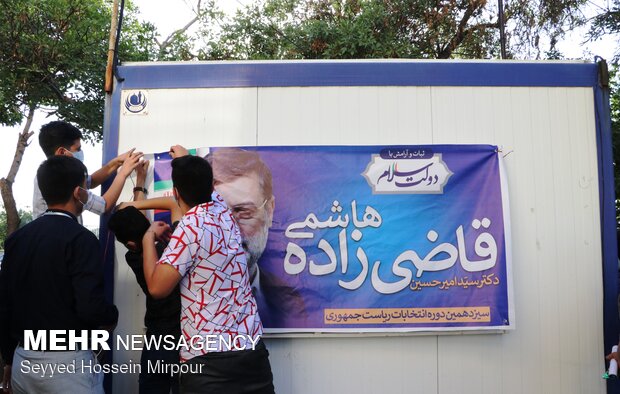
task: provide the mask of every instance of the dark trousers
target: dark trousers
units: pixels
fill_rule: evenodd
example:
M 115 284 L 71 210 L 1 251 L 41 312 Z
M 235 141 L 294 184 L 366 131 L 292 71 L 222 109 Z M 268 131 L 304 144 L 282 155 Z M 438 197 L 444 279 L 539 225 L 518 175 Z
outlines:
M 152 367 L 159 361 L 160 364 L 179 364 L 179 352 L 175 349 L 170 350 L 160 349 L 150 349 L 143 348 L 141 356 L 141 372 L 139 376 L 139 394 L 179 394 L 179 378 L 178 374 L 171 375 L 170 373 L 149 373 L 148 367 L 149 361 Z
M 181 373 L 180 382 L 180 390 L 182 394 L 212 393 L 217 394 L 244 394 L 248 393 L 257 394 L 274 394 L 273 377 L 268 357 L 269 352 L 261 339 L 256 346 L 255 350 L 248 350 L 217 352 L 212 352 L 202 356 L 195 357 L 188 361 L 190 373 Z

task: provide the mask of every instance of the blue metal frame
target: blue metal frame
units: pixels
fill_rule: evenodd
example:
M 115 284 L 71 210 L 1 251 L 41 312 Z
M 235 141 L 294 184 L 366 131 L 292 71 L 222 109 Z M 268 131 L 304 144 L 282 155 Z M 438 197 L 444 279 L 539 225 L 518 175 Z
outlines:
M 619 339 L 618 322 L 618 296 L 619 292 L 618 279 L 619 274 L 618 259 L 617 228 L 615 206 L 615 188 L 613 162 L 612 137 L 610 109 L 610 92 L 608 88 L 603 88 L 597 83 L 594 88 L 596 129 L 597 133 L 597 143 L 599 178 L 599 191 L 602 244 L 603 270 L 604 334 L 605 350 L 609 351 L 613 345 L 618 344 Z M 620 393 L 620 383 L 616 380 L 607 380 L 607 393 Z
M 116 84 L 104 127 L 104 164 L 118 154 L 118 137 L 122 89 L 218 88 L 225 87 L 347 86 L 514 86 L 537 87 L 590 87 L 594 89 L 599 175 L 603 261 L 605 350 L 618 342 L 618 312 L 617 308 L 618 276 L 615 212 L 615 201 L 609 95 L 609 91 L 600 87 L 598 81 L 598 65 L 593 63 L 561 62 L 505 62 L 489 61 L 469 62 L 447 61 L 310 61 L 270 62 L 147 63 L 137 63 L 119 67 L 118 75 L 125 80 Z M 113 280 L 113 242 L 107 235 L 106 218 L 102 218 L 100 237 L 107 251 L 106 276 L 107 281 Z M 609 383 L 608 392 L 620 392 L 618 383 Z M 107 296 L 113 299 L 113 284 L 107 283 Z
M 173 64 L 157 63 L 119 67 L 119 75 L 124 79 L 123 88 L 186 88 L 304 86 L 572 86 L 595 86 L 597 78 L 596 66 L 590 63 L 564 63 L 542 62 L 534 63 L 498 62 L 476 62 L 386 61 L 330 62 L 307 61 L 303 62 L 242 62 L 228 63 L 224 62 Z

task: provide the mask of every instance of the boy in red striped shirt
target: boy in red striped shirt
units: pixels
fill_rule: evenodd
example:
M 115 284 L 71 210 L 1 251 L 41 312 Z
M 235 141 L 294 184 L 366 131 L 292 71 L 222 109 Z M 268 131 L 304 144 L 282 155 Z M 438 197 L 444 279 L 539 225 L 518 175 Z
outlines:
M 260 337 L 262 333 L 262 326 L 250 285 L 246 259 L 242 246 L 239 228 L 230 211 L 220 196 L 213 192 L 213 177 L 210 165 L 202 158 L 194 156 L 184 156 L 172 160 L 173 195 L 185 214 L 170 237 L 170 227 L 162 222 L 155 222 L 147 231 L 143 239 L 144 272 L 149 292 L 154 298 L 166 297 L 180 281 L 182 307 L 180 320 L 182 335 L 187 345 L 180 346 L 180 361 L 192 367 L 184 369 L 189 373 L 181 373 L 180 383 L 182 392 L 273 393 L 272 375 L 267 350 Z M 155 241 L 169 238 L 170 242 L 159 261 L 155 248 Z

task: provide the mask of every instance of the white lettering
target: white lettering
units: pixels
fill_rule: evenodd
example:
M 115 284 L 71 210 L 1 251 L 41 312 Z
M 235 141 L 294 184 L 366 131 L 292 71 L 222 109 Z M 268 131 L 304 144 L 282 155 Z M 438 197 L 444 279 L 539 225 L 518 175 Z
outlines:
M 121 350 L 121 346 L 123 350 L 130 350 L 129 347 L 129 343 L 130 341 L 128 336 L 125 336 L 123 339 L 123 336 L 117 336 L 117 344 L 116 348 L 117 350 Z
M 248 335 L 247 337 L 252 344 L 252 350 L 255 350 L 256 346 L 256 345 L 260 339 L 260 336 L 256 336 L 254 339 L 252 336 Z
M 45 331 L 38 331 L 35 339 L 33 330 L 24 330 L 24 350 L 47 350 L 46 344 L 46 340 Z
M 172 350 L 176 348 L 176 343 L 175 345 L 174 339 L 175 339 L 173 335 L 167 335 L 164 337 L 164 341 L 167 346 L 165 346 L 163 347 L 167 350 Z
M 94 350 L 104 349 L 105 350 L 111 350 L 107 342 L 109 338 L 109 332 L 106 330 L 93 330 L 92 333 L 91 348 Z
M 150 335 L 152 336 L 145 337 L 144 340 L 146 347 L 146 349 L 150 350 L 153 349 L 160 349 L 162 338 L 162 336 L 158 335 Z M 165 349 L 168 350 L 170 349 Z
M 67 338 L 61 337 L 58 336 L 66 334 L 66 330 L 49 330 L 50 342 L 49 350 L 53 350 L 60 351 L 68 349 L 65 343 L 66 339 Z
M 81 330 L 81 335 L 76 335 L 76 331 L 74 330 L 70 330 L 69 333 L 69 350 L 77 350 L 77 343 L 80 343 L 81 347 L 78 349 L 87 349 L 88 345 L 88 331 L 86 330 Z
M 24 374 L 29 374 L 31 370 L 31 362 L 28 360 L 22 360 L 22 362 L 20 364 L 20 372 Z
M 132 350 L 143 350 L 144 348 L 144 344 L 143 340 L 144 340 L 143 336 L 137 335 L 133 335 L 132 338 L 131 342 L 132 344 Z
M 231 340 L 232 339 L 230 335 L 226 336 L 220 335 L 219 338 L 219 343 L 220 349 L 227 349 L 227 351 L 230 351 L 232 349 L 232 345 Z

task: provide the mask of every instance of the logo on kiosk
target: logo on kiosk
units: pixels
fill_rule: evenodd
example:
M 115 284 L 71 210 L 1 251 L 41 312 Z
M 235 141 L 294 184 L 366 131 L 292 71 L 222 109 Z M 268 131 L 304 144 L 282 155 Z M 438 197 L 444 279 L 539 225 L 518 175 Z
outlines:
M 124 104 L 123 115 L 145 115 L 149 112 L 146 109 L 148 100 L 148 96 L 146 91 L 140 90 L 135 91 L 127 91 L 123 92 L 123 102 Z

